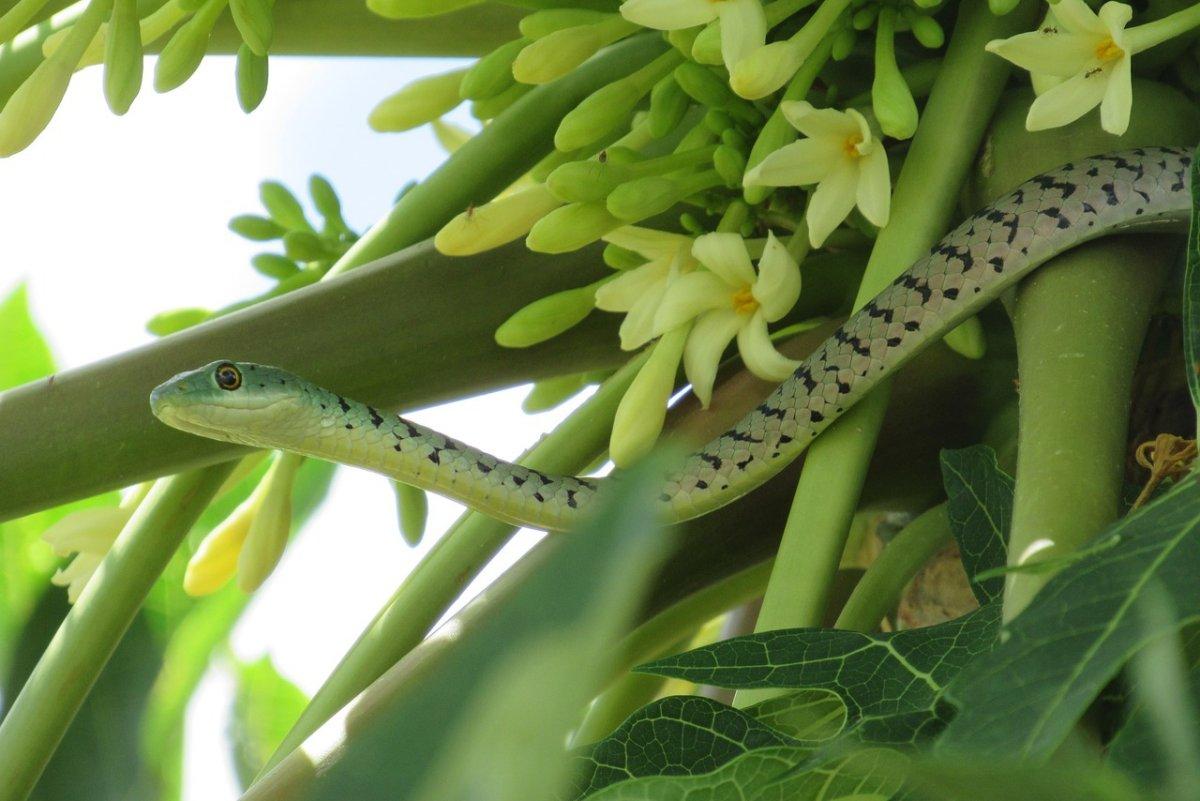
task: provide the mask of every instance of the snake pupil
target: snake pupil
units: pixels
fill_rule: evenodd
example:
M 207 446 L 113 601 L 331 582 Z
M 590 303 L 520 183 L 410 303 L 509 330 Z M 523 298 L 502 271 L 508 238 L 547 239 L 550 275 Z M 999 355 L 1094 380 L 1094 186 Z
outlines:
M 223 389 L 231 391 L 238 389 L 242 382 L 242 377 L 240 371 L 234 366 L 230 364 L 223 364 L 216 369 L 216 379 L 219 386 Z

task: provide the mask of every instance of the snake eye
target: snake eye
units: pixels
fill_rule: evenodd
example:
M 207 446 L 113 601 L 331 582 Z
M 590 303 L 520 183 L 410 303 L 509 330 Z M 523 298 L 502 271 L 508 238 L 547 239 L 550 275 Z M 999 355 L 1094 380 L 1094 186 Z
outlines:
M 226 363 L 217 367 L 215 373 L 215 378 L 218 386 L 225 390 L 232 391 L 236 390 L 242 385 L 242 376 L 240 371 L 232 364 Z

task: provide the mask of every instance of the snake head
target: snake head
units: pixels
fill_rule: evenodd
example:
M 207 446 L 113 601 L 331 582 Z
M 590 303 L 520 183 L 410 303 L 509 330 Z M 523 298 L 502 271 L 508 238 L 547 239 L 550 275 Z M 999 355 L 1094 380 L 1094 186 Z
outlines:
M 278 419 L 303 398 L 304 382 L 292 374 L 278 368 L 246 362 L 219 360 L 197 369 L 178 374 L 154 389 L 150 396 L 151 409 L 155 416 L 168 425 L 187 432 L 214 439 L 248 445 L 257 445 L 261 442 L 255 433 L 278 426 Z

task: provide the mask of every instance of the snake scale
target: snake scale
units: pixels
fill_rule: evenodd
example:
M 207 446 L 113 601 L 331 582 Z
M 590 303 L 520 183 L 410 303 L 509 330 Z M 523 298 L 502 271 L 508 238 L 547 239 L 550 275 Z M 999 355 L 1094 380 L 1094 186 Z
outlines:
M 1183 149 L 1143 148 L 1080 160 L 1029 180 L 1001 200 L 975 213 L 854 315 L 761 404 L 733 427 L 690 456 L 668 477 L 661 498 L 666 520 L 685 520 L 724 505 L 760 485 L 795 459 L 824 428 L 922 349 L 1000 295 L 1009 286 L 1052 257 L 1084 241 L 1125 229 L 1181 229 L 1191 210 L 1188 175 L 1192 156 Z M 550 475 L 503 461 L 403 418 L 345 398 L 274 367 L 223 361 L 175 377 L 155 389 L 150 399 L 154 414 L 171 426 L 205 437 L 264 448 L 282 449 L 368 469 L 456 499 L 477 510 L 509 522 L 550 530 L 568 529 L 595 496 L 603 480 Z

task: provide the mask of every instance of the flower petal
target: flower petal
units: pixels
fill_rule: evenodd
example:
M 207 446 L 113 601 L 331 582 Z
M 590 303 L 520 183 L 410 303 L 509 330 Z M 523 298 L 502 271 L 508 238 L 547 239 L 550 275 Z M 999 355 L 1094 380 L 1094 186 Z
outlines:
M 780 107 L 786 119 L 799 131 L 807 137 L 822 138 L 832 138 L 840 141 L 858 132 L 858 123 L 846 113 L 831 108 L 817 109 L 806 101 L 783 101 Z
M 596 290 L 595 297 L 595 304 L 600 310 L 618 312 L 629 311 L 639 299 L 643 297 L 656 283 L 665 282 L 671 263 L 666 259 L 659 259 L 629 270 L 622 272 Z
M 693 391 L 705 409 L 710 405 L 713 385 L 722 354 L 747 319 L 731 309 L 717 309 L 702 315 L 693 327 L 686 344 L 683 356 L 684 369 Z
M 744 184 L 748 186 L 758 185 L 769 186 L 801 186 L 820 182 L 829 173 L 831 166 L 846 157 L 837 141 L 824 137 L 815 139 L 803 139 L 784 146 L 767 155 L 765 159 L 745 174 Z
M 620 14 L 632 23 L 659 30 L 676 30 L 705 24 L 717 18 L 718 9 L 715 4 L 707 0 L 627 0 L 620 7 Z
M 759 304 L 766 320 L 772 322 L 781 318 L 790 311 L 799 298 L 801 283 L 801 273 L 798 265 L 781 242 L 769 232 L 762 258 L 759 262 L 759 276 L 752 288 L 752 294 Z
M 783 381 L 800 366 L 800 362 L 789 359 L 778 352 L 771 342 L 768 334 L 766 321 L 760 309 L 739 331 L 737 337 L 739 351 L 745 364 L 750 371 L 761 378 L 772 381 Z
M 988 51 L 996 54 L 1018 66 L 1031 72 L 1059 77 L 1069 77 L 1085 69 L 1094 59 L 1095 39 L 1070 33 L 1056 32 L 1046 33 L 1058 29 L 1048 26 L 1040 30 L 1017 35 L 1003 40 L 994 40 L 985 45 Z
M 749 53 L 764 46 L 767 29 L 765 14 L 760 0 L 726 0 L 718 4 L 719 10 L 722 57 L 727 69 L 732 72 L 737 63 Z
M 604 234 L 602 239 L 606 242 L 631 250 L 648 259 L 674 256 L 683 245 L 690 249 L 691 239 L 683 235 L 638 226 L 626 225 Z
M 682 327 L 665 334 L 654 347 L 650 357 L 635 377 L 618 405 L 610 438 L 610 456 L 618 467 L 626 467 L 651 449 L 661 430 L 687 334 L 687 327 Z
M 731 306 L 731 288 L 715 274 L 705 271 L 683 275 L 670 283 L 657 311 L 654 321 L 654 332 L 659 333 L 671 330 L 703 313 L 712 309 Z
M 621 324 L 619 331 L 621 348 L 628 351 L 637 349 L 657 335 L 654 325 L 654 321 L 668 286 L 667 281 L 662 281 L 651 288 L 632 305 Z
M 1104 131 L 1116 135 L 1124 134 L 1129 125 L 1132 102 L 1131 69 L 1131 58 L 1127 54 L 1116 61 L 1110 72 L 1107 85 L 1101 104 L 1101 126 Z
M 809 231 L 810 241 L 813 247 L 820 247 L 830 233 L 842 223 L 853 209 L 857 201 L 857 187 L 859 171 L 854 164 L 842 162 L 824 179 L 818 185 L 811 198 L 805 214 Z
M 734 289 L 753 284 L 755 280 L 755 273 L 744 240 L 737 233 L 717 232 L 702 235 L 695 240 L 692 249 L 692 255 L 702 264 L 718 276 L 730 287 Z
M 856 194 L 857 206 L 866 218 L 875 225 L 881 227 L 887 224 L 890 212 L 890 176 L 887 155 L 882 147 L 879 147 L 859 159 L 859 175 Z
M 1061 27 L 1066 28 L 1069 32 L 1081 34 L 1106 35 L 1108 30 L 1094 11 L 1082 0 L 1061 0 L 1053 5 L 1055 15 Z
M 1133 10 L 1130 5 L 1110 0 L 1101 7 L 1098 14 L 1098 18 L 1115 43 L 1120 46 L 1124 30 L 1131 19 Z
M 1105 93 L 1107 81 L 1105 73 L 1097 73 L 1090 76 L 1086 73 L 1080 73 L 1039 95 L 1031 105 L 1026 121 L 1026 130 L 1035 131 L 1058 127 L 1068 124 L 1081 117 L 1101 102 Z

